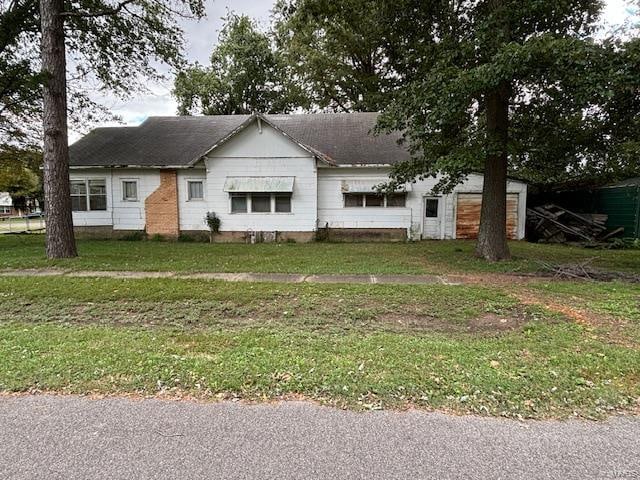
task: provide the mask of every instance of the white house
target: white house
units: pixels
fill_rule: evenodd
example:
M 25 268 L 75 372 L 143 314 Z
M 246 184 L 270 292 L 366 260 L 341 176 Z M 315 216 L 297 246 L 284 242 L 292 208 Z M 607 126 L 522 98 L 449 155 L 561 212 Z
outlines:
M 392 165 L 409 159 L 409 153 L 397 143 L 398 135 L 371 135 L 377 119 L 377 113 L 354 113 L 350 114 L 248 115 L 189 117 L 152 117 L 139 126 L 96 129 L 71 146 L 71 189 L 74 225 L 78 231 L 104 236 L 140 231 L 174 237 L 182 233 L 206 233 L 204 218 L 207 212 L 215 212 L 221 219 L 220 241 L 243 240 L 313 240 L 319 231 L 331 239 L 436 239 L 473 238 L 477 233 L 483 179 L 481 175 L 472 175 L 449 194 L 437 195 L 432 192 L 436 178 L 408 184 L 392 194 L 378 195 L 374 187 L 386 182 Z M 512 239 L 524 238 L 527 184 L 512 180 L 508 184 L 508 233 Z
M 10 216 L 16 214 L 10 194 L 7 192 L 0 192 L 0 217 L 5 217 Z

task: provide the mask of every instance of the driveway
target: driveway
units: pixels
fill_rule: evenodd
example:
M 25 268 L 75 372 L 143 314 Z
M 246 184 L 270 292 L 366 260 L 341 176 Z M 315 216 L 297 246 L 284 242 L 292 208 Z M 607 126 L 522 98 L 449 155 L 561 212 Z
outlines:
M 34 396 L 0 396 L 0 478 L 15 479 L 358 479 L 640 479 L 640 418 L 620 417 L 603 422 L 570 421 L 564 422 L 520 422 L 501 419 L 453 416 L 415 411 L 358 413 L 342 411 L 299 402 L 258 405 L 231 403 L 206 404 L 182 401 L 112 399 L 94 400 L 76 397 Z

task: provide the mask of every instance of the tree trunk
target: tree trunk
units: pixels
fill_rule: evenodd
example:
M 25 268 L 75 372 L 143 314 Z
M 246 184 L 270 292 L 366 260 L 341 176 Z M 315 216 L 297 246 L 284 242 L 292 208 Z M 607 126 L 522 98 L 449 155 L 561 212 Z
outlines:
M 510 259 L 510 254 L 507 239 L 506 222 L 507 166 L 508 154 L 507 149 L 509 122 L 509 109 L 510 87 L 506 82 L 486 96 L 486 124 L 489 149 L 485 163 L 480 224 L 476 250 L 476 255 L 490 261 L 496 261 Z
M 40 0 L 40 7 L 42 37 L 41 52 L 42 68 L 45 78 L 43 89 L 43 118 L 44 136 L 43 163 L 44 205 L 46 216 L 46 249 L 47 257 L 52 259 L 73 257 L 77 256 L 72 220 L 69 178 L 69 164 L 67 118 L 65 38 L 62 13 L 63 9 L 63 0 Z

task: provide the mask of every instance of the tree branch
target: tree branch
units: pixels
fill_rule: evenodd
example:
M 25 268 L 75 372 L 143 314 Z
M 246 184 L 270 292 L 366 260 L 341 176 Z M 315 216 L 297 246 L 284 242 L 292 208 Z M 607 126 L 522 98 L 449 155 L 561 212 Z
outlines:
M 67 17 L 94 17 L 116 15 L 127 5 L 135 2 L 137 0 L 124 0 L 117 5 L 113 8 L 108 9 L 95 12 L 82 11 L 72 12 L 62 12 L 60 16 Z

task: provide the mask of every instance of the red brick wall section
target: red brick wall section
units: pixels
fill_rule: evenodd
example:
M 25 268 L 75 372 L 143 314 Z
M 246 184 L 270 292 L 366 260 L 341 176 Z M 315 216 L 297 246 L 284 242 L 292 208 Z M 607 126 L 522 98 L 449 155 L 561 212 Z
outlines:
M 146 231 L 148 235 L 153 235 L 157 234 L 169 237 L 177 237 L 179 233 L 178 194 L 177 187 L 177 172 L 174 170 L 160 170 L 160 185 L 145 201 Z

